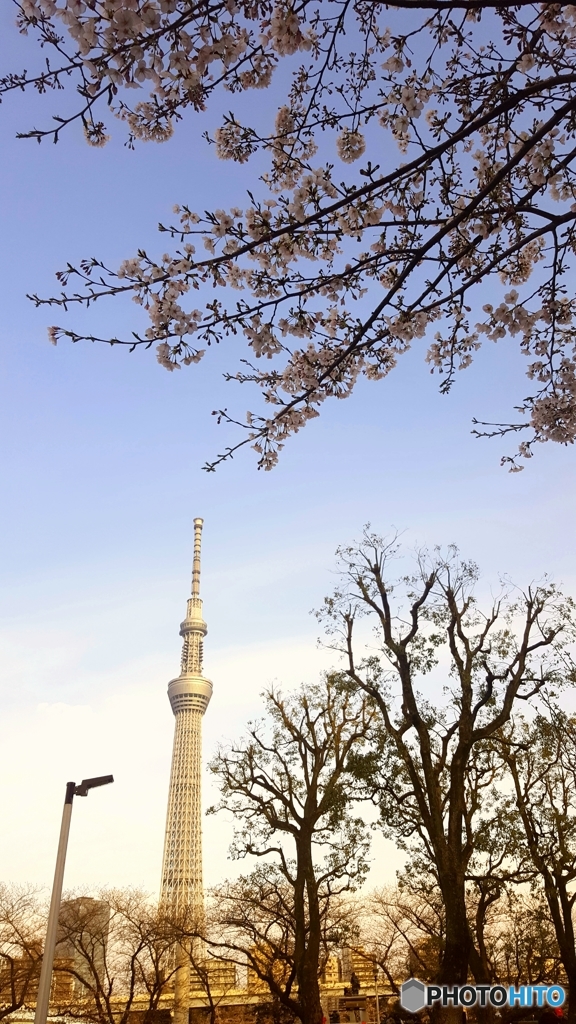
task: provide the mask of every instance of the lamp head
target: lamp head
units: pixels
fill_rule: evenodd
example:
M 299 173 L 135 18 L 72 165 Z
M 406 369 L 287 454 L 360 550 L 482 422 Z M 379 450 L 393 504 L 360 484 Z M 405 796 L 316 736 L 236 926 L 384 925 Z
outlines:
M 112 775 L 105 775 L 107 776 L 96 777 L 82 780 L 81 784 L 75 787 L 74 793 L 78 796 L 88 796 L 88 790 L 112 783 L 114 779 Z

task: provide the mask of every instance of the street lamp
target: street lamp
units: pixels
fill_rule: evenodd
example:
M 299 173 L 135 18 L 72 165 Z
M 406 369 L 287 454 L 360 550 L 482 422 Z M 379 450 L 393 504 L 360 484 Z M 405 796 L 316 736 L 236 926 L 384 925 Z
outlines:
M 83 780 L 78 787 L 73 781 L 66 784 L 66 793 L 61 826 L 53 886 L 47 928 L 38 992 L 34 1024 L 46 1024 L 48 1014 L 53 966 L 63 881 L 66 854 L 70 825 L 73 796 L 87 796 L 90 789 L 114 782 L 112 774 Z

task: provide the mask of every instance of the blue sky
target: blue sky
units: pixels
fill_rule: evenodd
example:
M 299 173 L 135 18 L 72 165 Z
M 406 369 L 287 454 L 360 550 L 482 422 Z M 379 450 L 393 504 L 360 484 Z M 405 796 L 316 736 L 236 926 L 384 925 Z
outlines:
M 385 383 L 360 385 L 351 400 L 326 405 L 322 416 L 288 444 L 276 471 L 260 474 L 249 452 L 209 476 L 200 466 L 236 437 L 209 414 L 222 404 L 241 415 L 256 397 L 223 382 L 222 371 L 237 363 L 233 344 L 226 343 L 201 364 L 168 375 L 149 354 L 47 341 L 46 327 L 63 316 L 27 302 L 26 292 L 52 293 L 55 270 L 86 255 L 98 255 L 113 264 L 142 246 L 165 251 L 155 224 L 169 220 L 174 202 L 187 202 L 198 209 L 242 203 L 245 188 L 255 185 L 253 168 L 220 163 L 200 137 L 211 118 L 187 119 L 169 144 L 125 149 L 119 125 L 105 150 L 91 150 L 74 130 L 56 146 L 15 140 L 16 131 L 39 124 L 64 107 L 65 98 L 18 95 L 1 106 L 0 426 L 2 439 L 0 646 L 2 654 L 0 741 L 0 803 L 3 808 L 0 879 L 48 883 L 51 879 L 64 785 L 67 779 L 114 771 L 116 784 L 77 803 L 66 879 L 70 885 L 138 883 L 155 892 L 158 886 L 173 724 L 165 687 L 180 665 L 179 626 L 189 588 L 193 517 L 205 519 L 202 586 L 207 622 L 206 671 L 214 683 L 214 697 L 205 720 L 205 752 L 258 711 L 258 694 L 272 679 L 290 685 L 314 677 L 330 659 L 316 647 L 317 623 L 308 613 L 333 585 L 334 548 L 357 536 L 367 520 L 378 530 L 403 529 L 408 545 L 455 542 L 484 569 L 485 591 L 505 572 L 521 585 L 548 572 L 576 593 L 574 449 L 544 446 L 522 474 L 511 475 L 499 467 L 499 455 L 513 447 L 470 437 L 471 417 L 504 418 L 524 392 L 521 361 L 510 342 L 486 348 L 447 398 L 439 395 L 419 342 Z M 19 38 L 8 4 L 0 12 L 2 67 L 32 66 L 37 56 L 32 41 Z M 229 824 L 210 820 L 205 831 L 206 882 L 217 881 L 225 870 Z M 95 312 L 92 327 L 127 334 L 139 312 L 129 303 Z M 376 848 L 375 880 L 396 864 L 388 845 Z

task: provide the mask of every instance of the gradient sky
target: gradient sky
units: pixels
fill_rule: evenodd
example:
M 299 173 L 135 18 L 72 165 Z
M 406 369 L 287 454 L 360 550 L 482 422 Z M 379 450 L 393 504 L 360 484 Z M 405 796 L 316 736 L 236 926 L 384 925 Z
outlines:
M 0 416 L 2 443 L 1 557 L 0 880 L 51 883 L 65 781 L 113 771 L 116 784 L 76 802 L 66 876 L 68 886 L 140 884 L 153 893 L 158 889 L 173 727 L 165 686 L 179 670 L 179 628 L 189 591 L 193 517 L 204 517 L 202 595 L 209 629 L 204 664 L 215 693 L 205 720 L 205 755 L 258 711 L 258 695 L 273 679 L 288 686 L 314 677 L 331 659 L 316 646 L 317 625 L 309 612 L 333 586 L 334 549 L 358 536 L 367 520 L 380 532 L 404 529 L 407 545 L 455 542 L 483 567 L 485 592 L 506 572 L 521 586 L 547 572 L 576 594 L 574 449 L 544 446 L 522 474 L 508 474 L 498 463 L 514 445 L 475 440 L 470 434 L 471 418 L 503 419 L 525 392 L 521 360 L 510 341 L 485 348 L 448 397 L 442 397 L 423 360 L 425 343 L 419 342 L 385 383 L 360 385 L 350 400 L 325 405 L 322 416 L 289 443 L 273 473 L 259 473 L 249 451 L 209 476 L 200 467 L 237 436 L 216 424 L 210 410 L 224 405 L 241 415 L 256 397 L 222 381 L 222 371 L 237 364 L 234 342 L 226 343 L 201 364 L 168 375 L 152 355 L 60 342 L 56 350 L 47 342 L 46 327 L 64 317 L 30 304 L 25 293 L 55 291 L 54 271 L 87 255 L 98 255 L 113 264 L 143 246 L 160 253 L 166 248 L 155 224 L 169 220 L 174 202 L 199 208 L 243 204 L 245 188 L 256 185 L 254 168 L 220 163 L 200 137 L 215 118 L 186 119 L 170 144 L 125 149 L 120 126 L 112 125 L 113 141 L 103 150 L 90 149 L 73 130 L 56 146 L 15 140 L 15 132 L 40 124 L 65 108 L 64 96 L 17 95 L 0 106 L 2 244 L 0 248 L 1 338 Z M 9 4 L 0 12 L 0 46 L 4 70 L 32 67 L 38 58 L 33 42 L 18 36 Z M 205 872 L 207 885 L 224 877 L 230 824 L 209 818 L 205 830 Z M 125 334 L 136 324 L 137 308 L 129 303 L 96 311 L 91 326 Z M 375 845 L 373 881 L 389 876 L 398 861 L 389 843 Z

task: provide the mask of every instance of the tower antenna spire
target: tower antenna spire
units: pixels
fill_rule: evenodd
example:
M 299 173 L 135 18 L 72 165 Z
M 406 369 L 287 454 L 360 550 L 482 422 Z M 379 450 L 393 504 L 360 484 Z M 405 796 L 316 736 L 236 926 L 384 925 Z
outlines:
M 192 598 L 199 598 L 200 594 L 201 549 L 201 542 L 203 523 L 203 518 L 196 518 L 194 521 L 194 547 L 193 560 L 192 583 Z

